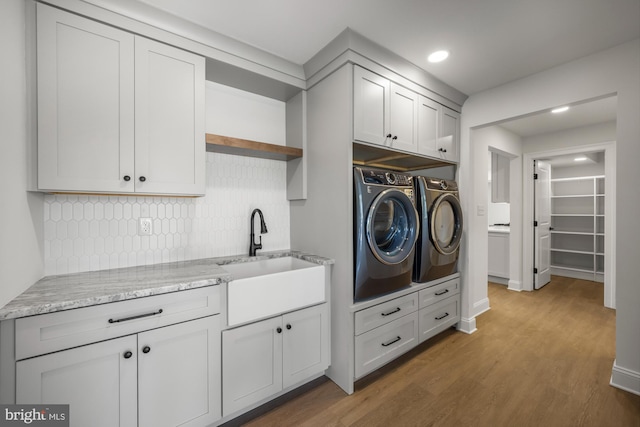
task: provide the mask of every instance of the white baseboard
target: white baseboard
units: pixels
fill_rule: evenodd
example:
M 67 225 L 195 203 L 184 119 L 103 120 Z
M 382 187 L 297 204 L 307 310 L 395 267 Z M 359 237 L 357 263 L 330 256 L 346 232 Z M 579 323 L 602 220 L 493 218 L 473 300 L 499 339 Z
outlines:
M 509 280 L 508 285 L 508 289 L 512 291 L 515 291 L 520 292 L 523 290 L 522 287 L 522 282 L 514 280 Z
M 618 388 L 637 395 L 640 395 L 640 373 L 626 369 L 617 365 L 614 359 L 614 364 L 612 369 L 612 373 L 610 383 L 611 386 Z
M 469 334 L 471 334 L 477 331 L 476 325 L 476 321 L 475 317 L 473 318 L 461 318 L 457 326 L 457 330 Z
M 489 298 L 485 298 L 473 304 L 473 309 L 474 317 L 476 317 L 481 314 L 491 309 L 490 308 Z
M 501 277 L 490 275 L 488 275 L 488 281 L 495 283 L 497 283 L 503 285 L 507 285 L 510 279 Z

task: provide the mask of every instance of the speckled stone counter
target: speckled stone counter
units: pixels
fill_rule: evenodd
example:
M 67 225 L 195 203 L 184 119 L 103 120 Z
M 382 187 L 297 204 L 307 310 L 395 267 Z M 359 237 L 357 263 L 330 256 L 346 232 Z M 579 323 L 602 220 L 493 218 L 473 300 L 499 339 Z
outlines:
M 219 285 L 234 279 L 224 268 L 226 264 L 289 256 L 298 258 L 321 265 L 333 264 L 333 260 L 306 253 L 295 251 L 260 252 L 255 258 L 244 255 L 159 264 L 46 277 L 40 280 L 5 306 L 0 309 L 0 320 L 4 320 L 89 306 L 209 286 Z

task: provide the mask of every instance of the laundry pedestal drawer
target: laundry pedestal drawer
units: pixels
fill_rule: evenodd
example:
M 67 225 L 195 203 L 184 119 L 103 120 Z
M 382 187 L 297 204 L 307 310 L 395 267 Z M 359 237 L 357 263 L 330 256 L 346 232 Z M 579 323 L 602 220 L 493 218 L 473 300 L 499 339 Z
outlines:
M 355 337 L 355 377 L 359 378 L 385 364 L 414 347 L 418 344 L 419 322 L 418 314 L 415 310 L 414 312 L 392 321 Z
M 419 343 L 423 342 L 457 323 L 460 319 L 459 308 L 460 303 L 459 298 L 459 294 L 457 294 L 424 308 L 419 311 Z
M 419 306 L 418 293 L 412 293 L 374 306 L 355 313 L 355 334 L 359 335 L 417 310 Z

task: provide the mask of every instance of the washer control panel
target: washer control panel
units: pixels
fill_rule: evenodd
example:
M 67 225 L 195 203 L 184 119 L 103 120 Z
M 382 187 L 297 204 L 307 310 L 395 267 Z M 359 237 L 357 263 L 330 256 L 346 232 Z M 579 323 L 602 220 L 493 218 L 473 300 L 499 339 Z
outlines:
M 412 179 L 411 175 L 399 172 L 387 171 L 372 169 L 361 169 L 362 177 L 364 183 L 381 185 L 394 186 L 408 187 L 412 185 Z

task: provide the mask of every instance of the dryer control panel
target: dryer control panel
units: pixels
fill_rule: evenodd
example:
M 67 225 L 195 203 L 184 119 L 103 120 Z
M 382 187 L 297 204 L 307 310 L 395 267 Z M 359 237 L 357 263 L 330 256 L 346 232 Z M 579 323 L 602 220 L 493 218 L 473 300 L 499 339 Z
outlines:
M 411 175 L 398 172 L 378 170 L 376 169 L 361 169 L 362 177 L 364 183 L 391 186 L 407 187 L 412 186 Z

